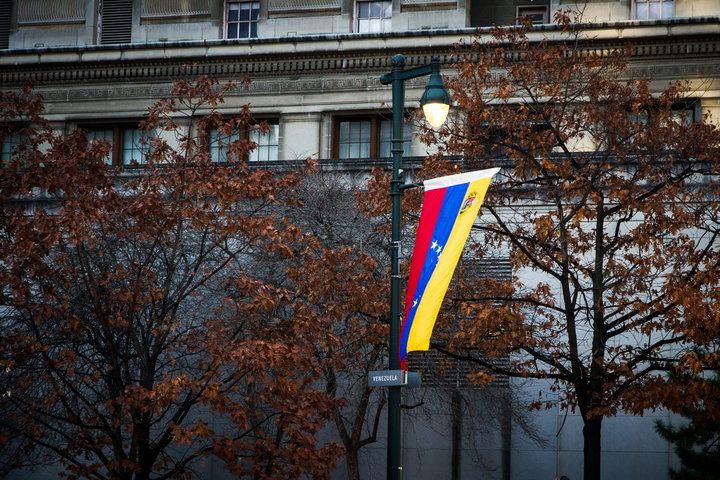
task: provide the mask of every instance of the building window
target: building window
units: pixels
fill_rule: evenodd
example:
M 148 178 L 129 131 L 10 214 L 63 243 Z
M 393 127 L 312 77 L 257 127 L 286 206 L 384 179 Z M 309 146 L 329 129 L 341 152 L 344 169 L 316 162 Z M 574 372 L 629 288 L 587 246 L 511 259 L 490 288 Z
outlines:
M 382 158 L 388 158 L 392 156 L 391 147 L 392 149 L 392 120 L 386 119 L 380 120 L 380 147 L 379 156 Z M 406 122 L 403 128 L 403 156 L 409 156 L 411 151 L 411 145 L 413 133 L 413 124 Z
M 339 122 L 338 147 L 338 157 L 343 159 L 352 158 L 371 158 L 372 132 L 373 134 L 372 121 L 363 119 L 365 120 L 345 120 Z
M 12 3 L 11 0 L 0 0 L 0 49 L 9 49 L 9 41 L 11 22 Z
M 533 24 L 548 24 L 548 6 L 517 6 L 517 18 L 518 24 L 525 19 L 527 19 Z
M 634 18 L 639 20 L 671 18 L 674 16 L 674 0 L 633 0 L 634 12 Z
M 687 101 L 674 104 L 672 110 L 672 120 L 685 126 L 687 126 L 699 120 L 702 116 L 700 112 L 700 103 L 698 100 L 688 99 Z
M 279 125 L 274 122 L 269 122 L 266 130 L 259 127 L 253 127 L 248 131 L 242 133 L 239 129 L 235 129 L 230 133 L 225 133 L 217 129 L 211 129 L 209 136 L 209 148 L 211 161 L 223 163 L 228 162 L 229 147 L 232 143 L 241 139 L 246 139 L 256 144 L 256 148 L 248 153 L 248 161 L 252 162 L 259 161 L 275 161 L 279 159 Z M 231 157 L 230 160 L 238 161 Z
M 133 125 L 90 125 L 86 126 L 82 126 L 86 133 L 86 137 L 89 143 L 96 141 L 105 141 L 111 144 L 110 151 L 105 158 L 105 162 L 109 165 L 123 165 L 142 164 L 147 163 L 147 157 L 151 152 L 151 145 L 152 141 L 147 131 L 141 130 Z
M 657 107 L 649 106 L 639 112 L 630 114 L 631 121 L 637 124 L 645 125 L 653 121 L 660 121 L 666 124 L 670 121 L 687 126 L 695 122 L 701 117 L 700 110 L 700 104 L 697 100 L 691 99 L 673 104 L 668 117 L 666 112 L 659 114 Z
M 257 28 L 260 6 L 259 1 L 232 1 L 228 0 L 226 11 L 226 38 L 230 39 L 253 38 L 257 38 Z
M 380 33 L 390 31 L 392 10 L 392 2 L 389 0 L 356 0 L 356 31 L 362 33 Z
M 136 128 L 123 128 L 121 132 L 122 134 L 122 142 L 121 157 L 123 165 L 138 164 L 143 164 L 147 162 L 146 158 L 150 151 L 150 145 L 145 132 Z
M 20 150 L 29 147 L 28 143 L 29 137 L 28 135 L 21 133 L 11 133 L 0 142 L 0 166 L 7 166 L 12 159 L 17 155 Z
M 210 154 L 210 158 L 212 162 L 224 163 L 228 161 L 228 146 L 240 139 L 240 133 L 238 129 L 234 129 L 231 133 L 225 133 L 216 128 L 210 130 L 209 135 L 208 146 Z
M 543 121 L 527 120 L 511 129 L 500 123 L 483 123 L 471 128 L 469 134 L 476 138 L 483 147 L 483 157 L 490 158 L 505 158 L 515 152 L 523 144 L 532 143 L 534 147 L 548 149 L 557 144 L 556 140 L 552 134 L 551 125 Z
M 387 158 L 391 157 L 392 137 L 392 121 L 378 116 L 359 116 L 357 117 L 340 117 L 335 120 L 334 142 L 333 155 L 337 158 L 343 159 L 360 158 Z M 404 137 L 404 155 L 409 155 L 413 132 L 412 123 L 406 122 L 403 129 Z
M 273 161 L 278 160 L 278 151 L 279 143 L 278 139 L 279 125 L 270 123 L 268 131 L 262 131 L 258 128 L 253 128 L 249 133 L 249 139 L 257 145 L 257 148 L 249 153 L 249 161 Z
M 132 0 L 103 0 L 99 2 L 98 15 L 98 43 L 104 44 L 131 43 L 132 22 L 133 4 Z
M 96 141 L 104 141 L 108 142 L 111 146 L 110 150 L 104 159 L 105 163 L 111 165 L 113 162 L 113 150 L 112 146 L 113 144 L 114 132 L 113 128 L 107 127 L 109 128 L 92 128 L 86 130 L 86 136 L 88 143 L 92 143 Z

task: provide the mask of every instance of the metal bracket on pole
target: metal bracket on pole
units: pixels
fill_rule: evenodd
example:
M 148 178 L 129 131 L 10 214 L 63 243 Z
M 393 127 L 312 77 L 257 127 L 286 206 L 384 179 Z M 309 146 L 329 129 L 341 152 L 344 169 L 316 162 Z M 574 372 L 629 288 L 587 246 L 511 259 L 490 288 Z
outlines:
M 400 190 L 404 190 L 414 188 L 421 187 L 425 186 L 423 182 L 418 182 L 416 183 L 403 184 L 399 186 Z

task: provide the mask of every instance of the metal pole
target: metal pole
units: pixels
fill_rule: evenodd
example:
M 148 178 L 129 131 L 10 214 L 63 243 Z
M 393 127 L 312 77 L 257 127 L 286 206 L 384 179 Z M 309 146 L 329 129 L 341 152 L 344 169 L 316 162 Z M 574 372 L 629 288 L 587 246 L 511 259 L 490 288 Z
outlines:
M 439 58 L 433 57 L 431 64 L 405 70 L 406 58 L 402 55 L 394 55 L 391 61 L 392 68 L 391 73 L 380 76 L 381 83 L 385 85 L 392 84 L 392 117 L 393 131 L 391 152 L 393 161 L 390 193 L 392 202 L 391 263 L 390 312 L 389 354 L 389 370 L 400 370 L 399 354 L 398 350 L 401 321 L 400 302 L 401 283 L 400 262 L 401 238 L 401 202 L 403 190 L 400 172 L 402 166 L 404 137 L 403 133 L 404 111 L 404 82 L 409 79 L 429 75 L 439 68 Z M 387 480 L 400 480 L 402 476 L 401 449 L 401 386 L 390 386 L 388 394 L 388 433 L 387 456 Z
M 391 150 L 393 162 L 393 170 L 390 188 L 390 192 L 392 203 L 391 264 L 390 321 L 389 348 L 389 370 L 396 370 L 400 368 L 398 353 L 400 322 L 400 290 L 401 286 L 400 267 L 401 232 L 401 204 L 402 196 L 400 172 L 403 152 L 404 89 L 404 81 L 399 74 L 404 70 L 405 62 L 405 56 L 397 55 L 392 58 L 393 79 L 392 84 L 392 115 L 393 133 Z M 398 480 L 402 478 L 401 449 L 401 387 L 397 386 L 389 386 L 388 408 L 387 480 Z

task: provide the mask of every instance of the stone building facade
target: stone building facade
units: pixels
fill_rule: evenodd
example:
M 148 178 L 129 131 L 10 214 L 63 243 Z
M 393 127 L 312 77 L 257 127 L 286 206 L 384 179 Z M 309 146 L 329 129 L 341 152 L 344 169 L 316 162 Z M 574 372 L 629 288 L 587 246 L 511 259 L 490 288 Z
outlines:
M 126 163 L 134 157 L 136 126 L 150 103 L 168 94 L 175 78 L 203 73 L 224 80 L 248 76 L 252 82 L 249 87 L 227 97 L 220 109 L 230 115 L 247 102 L 257 117 L 267 121 L 272 129 L 254 139 L 260 144 L 255 161 L 279 163 L 310 157 L 336 169 L 359 170 L 388 161 L 390 130 L 390 88 L 380 85 L 379 76 L 390 70 L 390 57 L 404 53 L 410 66 L 428 63 L 432 56 L 439 56 L 449 75 L 454 43 L 476 35 L 487 36 L 492 25 L 514 24 L 518 17 L 529 16 L 537 26 L 532 39 L 556 33 L 552 20 L 555 11 L 571 8 L 583 11 L 587 36 L 593 48 L 606 49 L 630 43 L 633 50 L 632 75 L 652 77 L 658 86 L 674 80 L 688 80 L 698 93 L 696 115 L 709 113 L 716 122 L 720 117 L 720 0 L 703 0 L 407 0 L 0 0 L 0 89 L 18 89 L 29 76 L 47 103 L 47 116 L 59 130 L 69 131 L 79 126 L 116 144 L 110 162 Z M 450 478 L 451 462 L 461 462 L 455 478 L 550 479 L 561 474 L 580 478 L 582 457 L 579 419 L 574 413 L 556 410 L 536 414 L 535 423 L 544 443 L 528 442 L 509 420 L 500 422 L 500 430 L 481 432 L 473 446 L 465 444 L 461 456 L 454 455 L 459 447 L 450 426 L 459 420 L 440 411 L 433 422 L 409 418 L 405 424 L 406 479 Z M 653 417 L 617 417 L 606 422 L 605 478 L 667 478 L 667 470 L 674 460 L 670 448 L 653 432 Z M 365 478 L 378 478 L 384 473 L 384 448 L 380 444 L 365 451 Z M 416 105 L 426 80 L 420 79 L 407 84 L 406 106 Z M 406 155 L 421 157 L 426 148 L 410 135 Z M 546 386 L 513 384 L 532 397 Z M 12 154 L 12 141 L 2 143 L 2 159 Z M 207 478 L 222 478 L 210 469 Z

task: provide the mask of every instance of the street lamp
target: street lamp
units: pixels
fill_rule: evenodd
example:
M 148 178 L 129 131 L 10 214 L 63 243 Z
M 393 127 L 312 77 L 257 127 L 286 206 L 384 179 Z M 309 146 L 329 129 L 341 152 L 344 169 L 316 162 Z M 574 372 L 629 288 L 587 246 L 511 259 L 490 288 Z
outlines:
M 405 69 L 406 58 L 402 55 L 392 56 L 392 71 L 388 74 L 381 75 L 380 80 L 383 85 L 392 84 L 392 122 L 393 126 L 392 147 L 393 170 L 390 188 L 392 204 L 390 322 L 389 345 L 389 370 L 400 370 L 398 353 L 400 324 L 400 289 L 401 285 L 400 262 L 401 218 L 401 198 L 404 187 L 400 174 L 402 159 L 404 138 L 403 133 L 404 107 L 404 82 L 409 79 L 430 75 L 428 83 L 421 100 L 421 105 L 428 121 L 435 128 L 441 126 L 447 117 L 451 100 L 439 72 L 439 57 L 433 57 L 428 65 Z M 401 458 L 401 433 L 400 386 L 390 386 L 388 394 L 388 434 L 387 457 L 387 480 L 400 480 L 402 471 Z
M 434 63 L 430 63 L 433 69 L 425 90 L 421 98 L 420 103 L 427 121 L 434 128 L 439 128 L 445 121 L 449 112 L 451 101 L 449 93 L 444 86 L 442 78 L 439 72 L 439 63 L 436 56 L 433 58 Z

